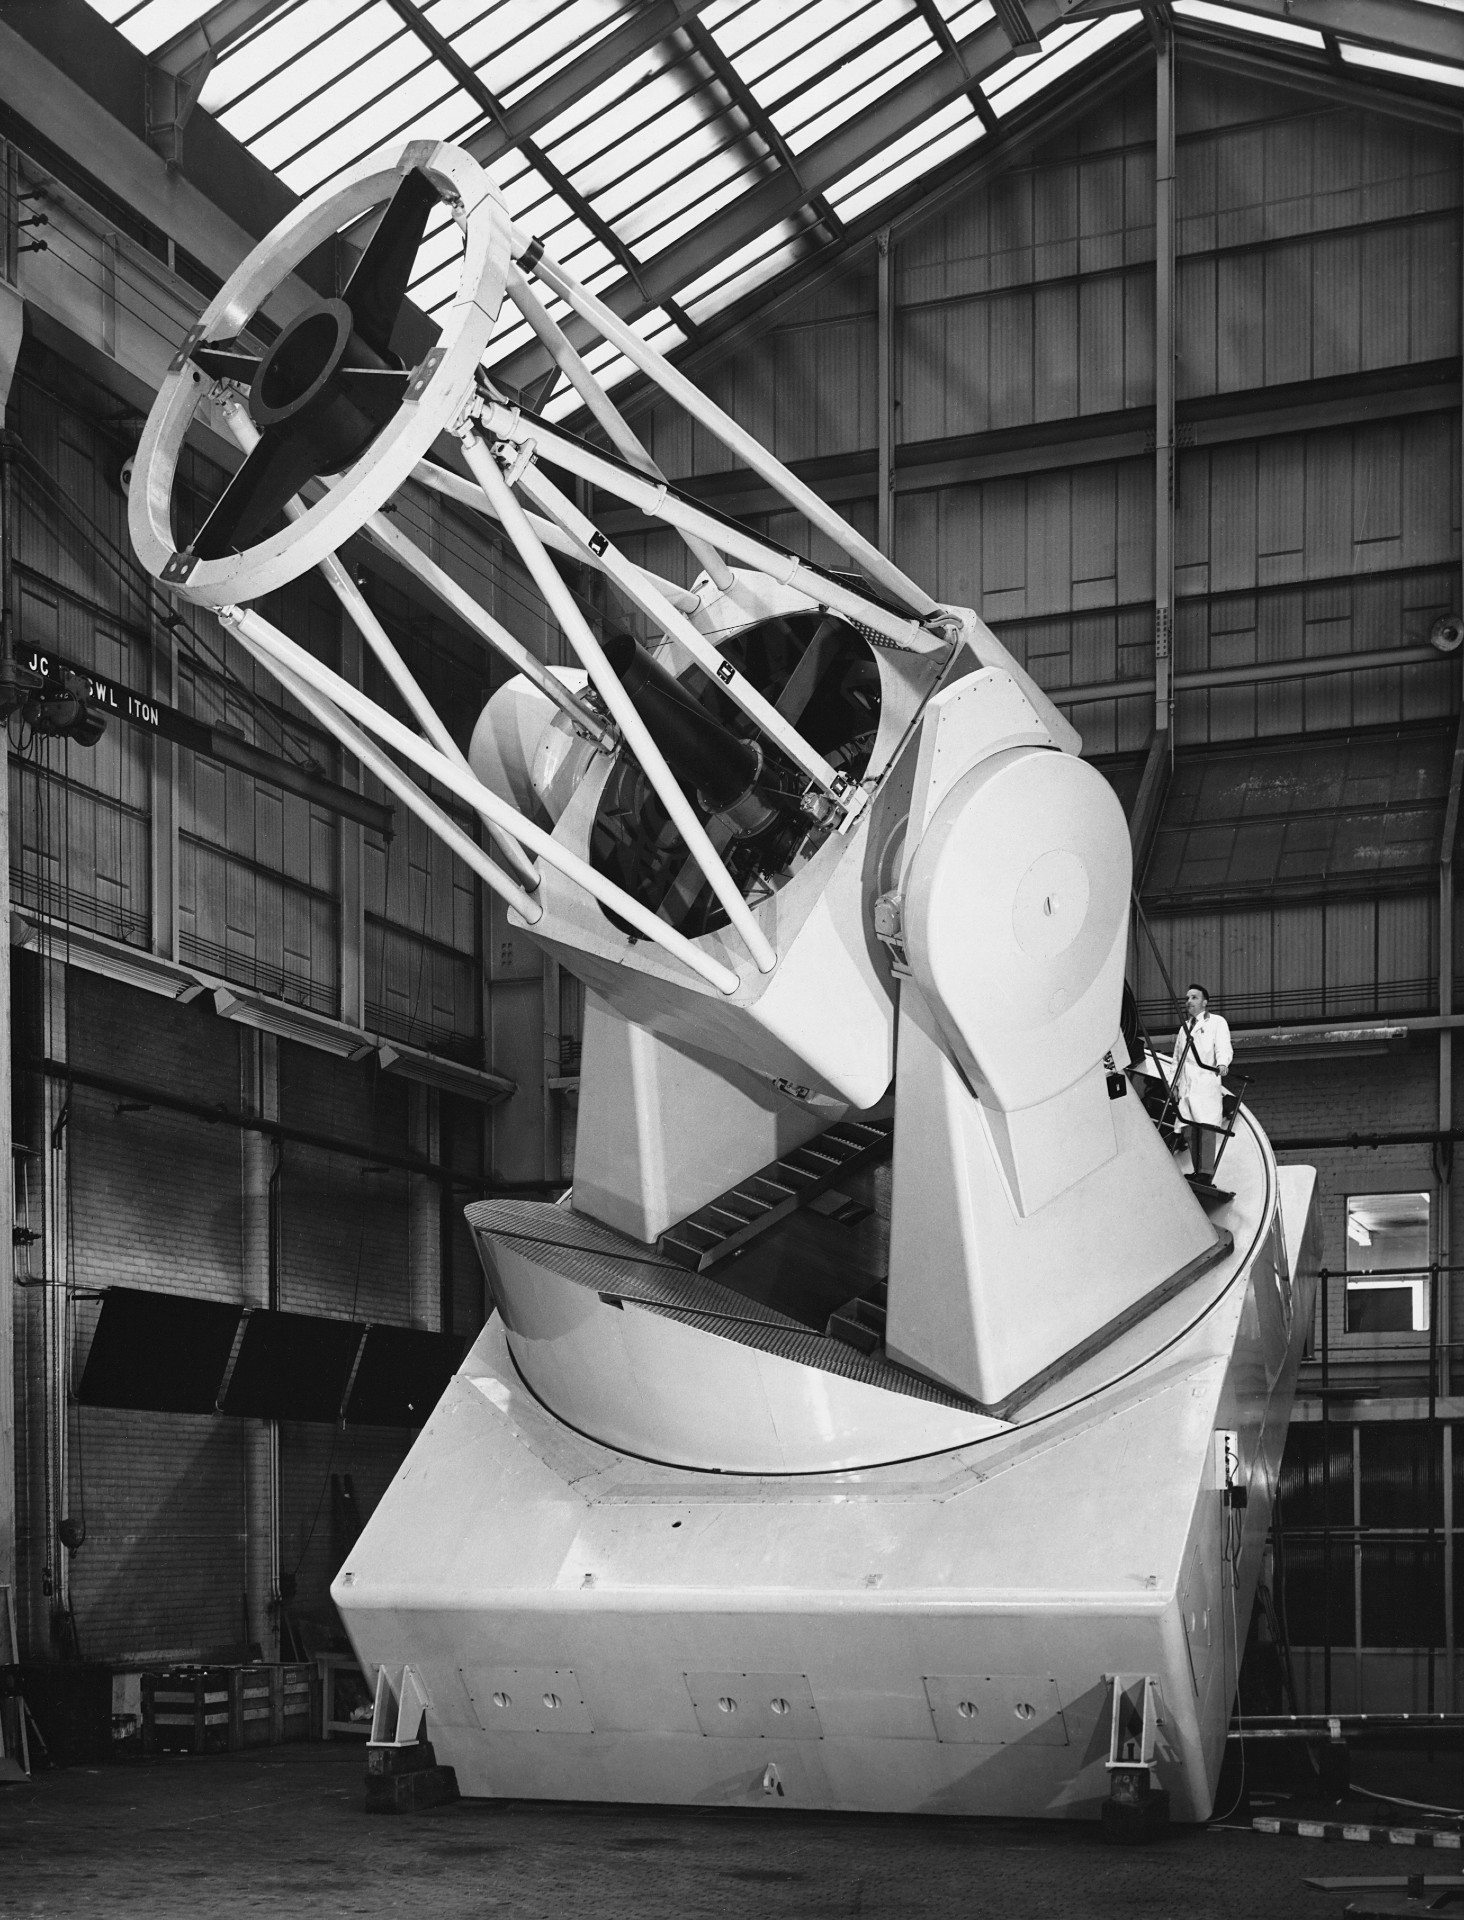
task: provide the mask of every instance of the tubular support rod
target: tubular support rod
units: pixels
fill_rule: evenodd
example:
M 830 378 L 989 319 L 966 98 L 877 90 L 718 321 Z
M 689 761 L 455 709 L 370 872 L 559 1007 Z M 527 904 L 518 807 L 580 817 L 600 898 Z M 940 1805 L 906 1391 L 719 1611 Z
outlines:
M 370 516 L 364 530 L 438 596 L 473 631 L 525 676 L 587 736 L 608 752 L 616 745 L 612 732 L 574 697 L 560 680 L 444 570 L 404 535 L 383 512 Z
M 491 510 L 482 489 L 475 482 L 433 462 L 423 462 L 413 476 L 420 484 L 482 515 L 491 516 Z M 530 514 L 526 517 L 544 546 L 580 564 L 587 564 L 603 571 L 598 555 L 588 554 L 557 525 L 537 514 Z M 635 573 L 646 580 L 683 612 L 694 613 L 702 604 L 699 596 L 652 572 L 627 561 Z
M 757 967 L 764 973 L 773 971 L 777 957 L 647 727 L 593 635 L 553 563 L 527 523 L 526 515 L 491 451 L 472 426 L 463 437 L 465 457 L 495 513 L 517 547 L 535 583 L 595 685 L 622 734 Z
M 415 814 L 493 890 L 501 895 L 530 926 L 543 918 L 543 906 L 529 895 L 471 839 L 462 826 L 426 795 L 358 726 L 278 659 L 269 654 L 237 625 L 234 632 L 251 656 L 275 676 L 290 695 L 411 811 Z M 500 829 L 493 829 L 496 838 L 509 839 Z
M 850 810 L 863 805 L 863 791 L 835 770 L 796 729 L 666 598 L 635 577 L 638 571 L 612 544 L 603 545 L 598 556 L 604 571 L 647 616 L 684 647 L 724 692 L 812 781 Z M 570 537 L 590 555 L 592 538 L 603 540 L 590 520 L 531 462 L 519 479 L 519 488 L 547 513 L 556 517 Z
M 946 650 L 949 639 L 886 609 L 806 566 L 795 556 L 768 546 L 755 535 L 702 510 L 669 492 L 667 485 L 629 475 L 622 466 L 596 455 L 593 450 L 539 421 L 526 421 L 517 408 L 493 400 L 484 404 L 479 419 L 489 435 L 520 445 L 534 442 L 559 467 L 626 501 L 628 505 L 680 531 L 693 530 L 724 552 L 779 581 L 807 594 L 810 601 L 883 637 L 900 650 L 924 654 Z
M 377 658 L 428 739 L 445 754 L 466 769 L 468 762 L 359 590 L 336 555 L 330 553 L 319 564 L 319 570 Z M 231 393 L 221 407 L 235 442 L 247 456 L 258 444 L 260 435 L 242 402 Z M 516 841 L 494 832 L 494 839 L 510 865 L 531 890 L 540 883 L 537 872 Z M 285 503 L 285 513 L 292 521 L 302 518 L 308 509 L 298 496 Z
M 554 319 L 548 313 L 516 265 L 511 265 L 506 289 L 543 346 L 606 433 L 621 457 L 657 482 L 665 477 Z M 708 543 L 683 532 L 684 542 L 720 591 L 731 587 L 734 577 L 719 553 Z
M 725 995 L 736 992 L 741 983 L 735 971 L 699 948 L 478 781 L 290 639 L 252 609 L 226 606 L 216 616 L 228 629 L 252 640 L 272 663 L 278 661 L 391 748 L 453 792 L 484 817 L 520 839 L 526 847 Z
M 874 582 L 921 617 L 939 611 L 937 603 L 765 449 L 760 442 L 731 419 L 548 254 L 541 254 L 532 271 L 588 321 L 633 363 L 837 545 Z M 529 235 L 515 225 L 511 245 L 514 260 L 520 259 L 532 243 Z

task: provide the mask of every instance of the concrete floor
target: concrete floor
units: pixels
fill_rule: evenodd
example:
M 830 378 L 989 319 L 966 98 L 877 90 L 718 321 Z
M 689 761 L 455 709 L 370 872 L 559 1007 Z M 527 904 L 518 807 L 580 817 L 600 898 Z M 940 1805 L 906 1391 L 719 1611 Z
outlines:
M 608 1809 L 478 1801 L 408 1818 L 365 1815 L 362 1749 L 344 1745 L 285 1747 L 236 1756 L 139 1760 L 104 1768 L 59 1770 L 0 1790 L 0 1913 L 114 1920 L 116 1916 L 285 1915 L 333 1916 L 417 1913 L 439 1920 L 495 1915 L 510 1920 L 676 1920 L 699 1915 L 799 1920 L 825 1916 L 959 1916 L 964 1920 L 1222 1920 L 1339 1916 L 1345 1895 L 1308 1889 L 1306 1876 L 1459 1871 L 1461 1855 L 1282 1838 L 1236 1829 L 1180 1829 L 1148 1849 L 1107 1849 L 1093 1827 L 1030 1822 Z M 1285 1802 L 1267 1810 L 1291 1815 L 1310 1810 Z

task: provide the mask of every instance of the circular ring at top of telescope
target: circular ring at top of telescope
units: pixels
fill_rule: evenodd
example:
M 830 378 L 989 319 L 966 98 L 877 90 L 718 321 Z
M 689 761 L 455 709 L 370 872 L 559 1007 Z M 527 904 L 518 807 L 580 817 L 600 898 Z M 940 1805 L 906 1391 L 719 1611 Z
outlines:
M 407 142 L 395 157 L 365 161 L 299 204 L 239 265 L 182 344 L 159 389 L 138 449 L 129 497 L 129 525 L 135 550 L 150 573 L 196 603 L 217 606 L 259 598 L 330 556 L 401 487 L 462 406 L 496 322 L 510 263 L 510 220 L 494 182 L 466 152 L 445 142 Z M 199 405 L 222 381 L 249 388 L 249 414 L 259 439 L 188 547 L 177 550 L 172 511 L 173 483 L 185 437 Z M 464 251 L 458 291 L 435 345 L 416 368 L 405 368 L 391 351 L 390 338 L 427 220 L 443 201 L 463 233 Z M 339 299 L 312 301 L 259 356 L 238 339 L 258 310 L 310 253 L 385 201 L 385 211 Z M 341 478 L 300 518 L 275 531 L 278 515 L 309 479 L 337 473 Z

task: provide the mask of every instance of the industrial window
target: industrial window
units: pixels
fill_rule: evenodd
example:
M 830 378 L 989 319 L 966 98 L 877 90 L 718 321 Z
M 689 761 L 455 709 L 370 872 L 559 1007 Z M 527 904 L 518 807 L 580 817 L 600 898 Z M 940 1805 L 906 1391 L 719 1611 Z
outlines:
M 1403 1333 L 1427 1331 L 1429 1322 L 1430 1196 L 1427 1192 L 1402 1191 L 1351 1195 L 1346 1201 L 1346 1332 L 1351 1333 Z
M 1211 908 L 1263 899 L 1417 889 L 1435 871 L 1448 786 L 1451 743 L 1447 731 L 1433 727 L 1362 731 L 1298 742 L 1184 753 L 1177 762 L 1142 890 L 1148 909 L 1198 904 Z

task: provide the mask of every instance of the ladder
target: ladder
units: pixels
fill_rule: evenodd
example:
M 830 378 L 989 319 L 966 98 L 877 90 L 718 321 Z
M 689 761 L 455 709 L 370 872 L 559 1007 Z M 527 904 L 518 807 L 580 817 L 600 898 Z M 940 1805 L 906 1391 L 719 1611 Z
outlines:
M 692 1271 L 704 1272 L 739 1251 L 786 1218 L 836 1190 L 840 1181 L 888 1157 L 893 1148 L 894 1118 L 841 1120 L 808 1142 L 772 1162 L 664 1232 L 657 1243 L 662 1256 Z

